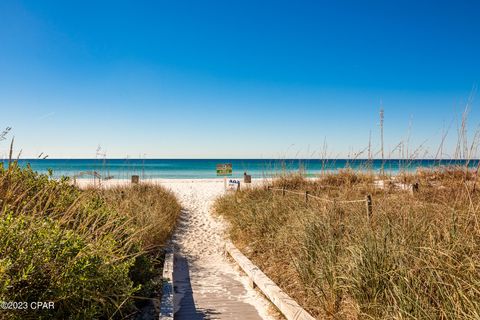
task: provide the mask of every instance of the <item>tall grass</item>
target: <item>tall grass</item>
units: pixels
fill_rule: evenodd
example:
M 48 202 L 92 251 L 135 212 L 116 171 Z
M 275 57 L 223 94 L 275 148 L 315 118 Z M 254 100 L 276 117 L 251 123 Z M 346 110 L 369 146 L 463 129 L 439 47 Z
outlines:
M 124 216 L 129 218 L 136 227 L 137 231 L 132 237 L 138 242 L 142 244 L 142 249 L 148 251 L 154 250 L 156 247 L 164 245 L 166 240 L 172 233 L 175 227 L 175 222 L 181 209 L 180 205 L 174 195 L 169 191 L 159 185 L 143 184 L 128 186 L 120 186 L 101 190 L 101 195 L 107 205 Z
M 80 190 L 70 184 L 67 178 L 57 182 L 47 175 L 37 174 L 29 168 L 20 168 L 14 161 L 6 168 L 0 166 L 0 301 L 50 301 L 55 303 L 54 310 L 1 310 L 0 319 L 79 319 L 124 318 L 135 312 L 135 296 L 147 298 L 152 288 L 154 259 L 174 226 L 180 208 L 172 194 L 159 187 L 148 187 L 144 186 L 111 190 Z
M 352 171 L 330 174 L 315 180 L 305 180 L 298 176 L 274 180 L 275 185 L 292 189 L 308 190 L 312 194 L 339 200 L 361 199 L 367 194 L 373 194 L 373 216 L 367 220 L 365 203 L 333 204 L 311 199 L 307 204 L 299 195 L 275 193 L 259 188 L 226 195 L 216 201 L 215 210 L 229 221 L 232 240 L 271 277 L 303 306 L 320 319 L 480 319 L 480 226 L 479 221 L 480 193 L 471 188 L 474 175 L 465 175 L 464 169 L 439 168 L 405 176 L 404 180 L 420 182 L 419 192 L 414 195 L 394 188 L 394 184 L 382 190 L 375 187 L 372 175 L 356 173 Z

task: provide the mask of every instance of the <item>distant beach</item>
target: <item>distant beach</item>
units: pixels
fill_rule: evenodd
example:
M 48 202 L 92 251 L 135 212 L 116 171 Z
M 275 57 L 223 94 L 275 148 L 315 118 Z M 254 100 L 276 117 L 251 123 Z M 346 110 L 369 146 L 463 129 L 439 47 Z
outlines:
M 441 165 L 465 165 L 467 160 L 443 160 L 421 159 L 410 160 L 398 159 L 390 159 L 382 161 L 381 159 L 370 160 L 360 159 L 353 160 L 345 159 L 328 160 L 310 159 L 19 159 L 20 166 L 30 165 L 32 169 L 40 173 L 48 173 L 50 169 L 54 178 L 64 176 L 82 178 L 93 178 L 92 173 L 96 172 L 103 178 L 108 177 L 112 179 L 130 179 L 131 175 L 138 175 L 143 179 L 206 179 L 217 178 L 216 171 L 216 165 L 222 163 L 231 163 L 233 168 L 232 178 L 241 178 L 245 171 L 254 178 L 271 177 L 283 172 L 296 172 L 301 171 L 308 177 L 313 177 L 325 171 L 334 171 L 347 168 L 358 170 L 370 170 L 379 172 L 382 166 L 387 173 L 396 173 L 402 170 L 413 171 L 419 168 L 429 168 Z M 469 161 L 469 166 L 474 167 L 478 164 L 478 160 Z

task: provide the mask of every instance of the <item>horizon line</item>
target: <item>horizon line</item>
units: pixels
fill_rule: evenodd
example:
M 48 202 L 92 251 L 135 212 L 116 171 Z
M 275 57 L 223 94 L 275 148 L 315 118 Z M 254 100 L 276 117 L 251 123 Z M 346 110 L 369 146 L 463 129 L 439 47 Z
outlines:
M 472 159 L 464 158 L 413 158 L 415 159 L 407 158 L 353 158 L 355 159 L 347 158 L 230 158 L 221 157 L 217 158 L 48 158 L 44 159 L 38 158 L 16 158 L 11 160 L 14 161 L 19 160 L 24 161 L 28 161 L 33 160 L 38 161 L 47 160 L 97 160 L 101 161 L 106 160 L 224 160 L 228 161 L 249 160 L 262 160 L 266 161 L 270 160 L 281 161 L 294 161 L 317 160 L 322 161 L 335 160 L 358 161 L 417 161 L 421 160 L 444 161 L 476 161 L 480 160 L 480 158 L 470 158 Z M 0 160 L 2 162 L 9 161 L 8 157 Z

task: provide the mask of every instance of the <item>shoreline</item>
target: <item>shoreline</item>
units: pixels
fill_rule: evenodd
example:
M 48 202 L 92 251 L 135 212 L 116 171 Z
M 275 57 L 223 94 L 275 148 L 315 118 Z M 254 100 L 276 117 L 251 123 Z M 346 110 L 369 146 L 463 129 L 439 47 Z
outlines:
M 55 179 L 59 179 L 63 176 L 80 179 L 93 179 L 94 174 L 97 178 L 112 178 L 116 180 L 129 180 L 132 175 L 138 175 L 142 181 L 169 179 L 182 180 L 186 179 L 191 180 L 218 179 L 215 170 L 217 163 L 231 163 L 233 167 L 233 175 L 227 178 L 243 179 L 243 173 L 247 172 L 254 179 L 271 179 L 286 174 L 293 174 L 300 173 L 307 178 L 315 178 L 324 174 L 329 174 L 351 169 L 356 172 L 378 175 L 383 171 L 386 175 L 393 176 L 403 173 L 414 173 L 420 170 L 432 170 L 443 167 L 468 165 L 469 169 L 475 169 L 478 165 L 479 160 L 475 159 L 470 160 L 462 159 L 453 160 L 449 159 L 438 160 L 424 159 L 415 159 L 409 160 L 401 159 L 373 160 L 357 159 L 350 160 L 344 159 L 328 160 L 312 159 L 280 160 L 256 159 L 234 160 L 212 159 L 190 159 L 186 160 L 176 159 L 172 160 L 162 159 L 132 159 L 125 161 L 118 159 L 19 159 L 18 163 L 21 167 L 28 166 L 37 173 L 50 175 Z
M 138 184 L 161 185 L 177 184 L 206 183 L 224 183 L 224 178 L 157 178 L 148 179 L 140 180 Z M 72 180 L 70 181 L 72 185 L 76 185 L 80 188 L 95 187 L 100 187 L 105 188 L 121 186 L 129 186 L 134 185 L 129 178 L 122 179 L 118 179 L 100 180 L 100 185 L 98 179 L 88 178 L 83 178 L 78 180 L 77 178 L 75 182 Z M 230 179 L 240 180 L 241 185 L 245 185 L 258 186 L 267 181 L 271 180 L 267 178 L 252 178 L 252 183 L 248 184 L 244 184 L 243 179 L 234 178 L 227 178 L 227 182 Z

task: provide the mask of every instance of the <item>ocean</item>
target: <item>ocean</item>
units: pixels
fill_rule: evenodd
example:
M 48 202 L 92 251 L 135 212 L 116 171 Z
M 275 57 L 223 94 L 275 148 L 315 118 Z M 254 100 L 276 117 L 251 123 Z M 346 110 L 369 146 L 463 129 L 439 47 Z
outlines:
M 418 160 L 403 160 L 399 159 L 379 160 L 350 160 L 346 159 L 328 160 L 303 159 L 172 159 L 20 159 L 18 163 L 22 166 L 30 165 L 32 169 L 42 173 L 52 172 L 53 176 L 57 178 L 62 176 L 90 178 L 93 171 L 100 173 L 103 177 L 109 177 L 117 179 L 130 179 L 131 175 L 138 175 L 144 179 L 164 178 L 183 179 L 216 178 L 216 164 L 231 163 L 233 169 L 232 178 L 241 178 L 245 171 L 254 178 L 270 177 L 283 172 L 298 172 L 299 170 L 312 177 L 319 174 L 323 171 L 333 171 L 347 168 L 378 171 L 383 167 L 386 172 L 396 173 L 402 170 L 413 171 L 420 167 L 429 168 L 440 165 L 465 164 L 465 160 L 432 160 L 428 159 Z M 477 166 L 478 160 L 470 161 L 469 165 L 473 167 Z

